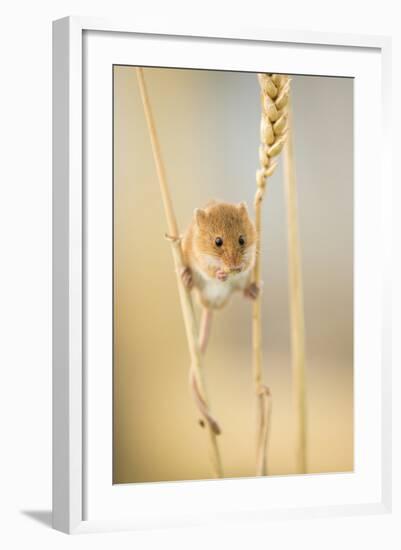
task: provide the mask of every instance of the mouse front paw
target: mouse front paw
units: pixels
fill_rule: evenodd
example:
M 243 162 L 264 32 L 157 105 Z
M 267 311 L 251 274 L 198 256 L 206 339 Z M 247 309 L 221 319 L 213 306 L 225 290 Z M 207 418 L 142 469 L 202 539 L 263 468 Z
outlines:
M 192 270 L 188 267 L 183 267 L 181 271 L 181 278 L 185 288 L 190 291 L 193 287 L 193 281 Z
M 228 277 L 227 273 L 224 271 L 220 269 L 216 271 L 216 278 L 220 281 L 226 281 Z
M 258 285 L 254 282 L 244 289 L 244 296 L 252 300 L 256 300 L 258 297 L 260 293 L 261 289 L 261 285 Z

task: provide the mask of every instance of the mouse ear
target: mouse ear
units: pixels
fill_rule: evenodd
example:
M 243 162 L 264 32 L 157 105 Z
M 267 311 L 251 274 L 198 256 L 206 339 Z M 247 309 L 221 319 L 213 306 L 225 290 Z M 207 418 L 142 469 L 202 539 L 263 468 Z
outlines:
M 195 219 L 197 224 L 200 225 L 204 222 L 206 221 L 207 213 L 203 210 L 199 208 L 196 208 L 194 212 Z
M 237 207 L 241 215 L 248 215 L 248 211 L 247 204 L 244 202 L 240 202 Z

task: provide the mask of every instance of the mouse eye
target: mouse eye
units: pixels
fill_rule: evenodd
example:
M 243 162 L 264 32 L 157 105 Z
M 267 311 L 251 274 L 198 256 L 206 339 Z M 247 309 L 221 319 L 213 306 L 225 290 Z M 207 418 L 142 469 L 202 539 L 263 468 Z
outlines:
M 223 239 L 219 237 L 218 236 L 215 240 L 215 243 L 217 247 L 221 247 L 223 244 Z
M 245 244 L 245 240 L 243 236 L 242 235 L 240 236 L 238 241 L 241 246 L 243 246 Z

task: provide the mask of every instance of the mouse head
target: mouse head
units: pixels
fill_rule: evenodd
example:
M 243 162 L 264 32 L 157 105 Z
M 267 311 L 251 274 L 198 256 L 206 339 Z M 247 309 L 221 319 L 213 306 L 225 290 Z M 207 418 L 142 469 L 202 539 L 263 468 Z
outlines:
M 229 274 L 239 273 L 250 269 L 254 266 L 256 246 L 256 232 L 252 221 L 249 216 L 246 204 L 242 203 L 237 205 L 225 203 L 214 203 L 204 209 L 195 209 L 195 230 L 194 234 L 195 240 L 194 245 L 196 256 L 201 268 L 211 276 L 215 276 L 217 271 L 222 270 Z

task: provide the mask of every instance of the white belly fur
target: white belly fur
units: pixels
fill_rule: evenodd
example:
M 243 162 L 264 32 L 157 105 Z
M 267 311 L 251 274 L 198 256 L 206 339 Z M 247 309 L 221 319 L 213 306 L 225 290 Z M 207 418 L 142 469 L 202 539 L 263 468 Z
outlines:
M 195 278 L 195 285 L 200 295 L 201 301 L 210 308 L 220 308 L 227 302 L 231 295 L 236 290 L 243 290 L 247 285 L 249 280 L 250 270 L 237 274 L 230 275 L 226 281 L 221 281 L 215 278 L 211 278 L 198 271 L 194 272 Z

